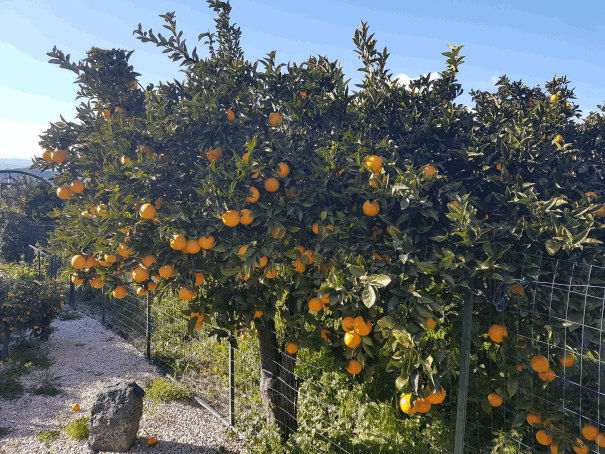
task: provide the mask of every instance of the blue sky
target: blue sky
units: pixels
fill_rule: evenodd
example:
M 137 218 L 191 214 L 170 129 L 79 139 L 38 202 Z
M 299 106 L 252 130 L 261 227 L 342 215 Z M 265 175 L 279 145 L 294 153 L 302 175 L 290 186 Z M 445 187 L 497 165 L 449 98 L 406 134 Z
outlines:
M 283 2 L 264 0 L 232 0 L 232 18 L 242 29 L 242 44 L 248 60 L 253 61 L 276 49 L 278 61 L 303 61 L 310 55 L 323 55 L 342 62 L 346 77 L 358 82 L 358 61 L 351 38 L 360 21 L 368 22 L 381 50 L 385 45 L 391 53 L 388 66 L 394 76 L 402 74 L 412 77 L 442 70 L 447 43 L 466 46 L 461 53 L 467 57 L 459 76 L 465 93 L 458 101 L 470 105 L 469 89 L 494 90 L 494 82 L 503 74 L 532 86 L 545 83 L 555 75 L 566 75 L 576 89 L 577 102 L 585 114 L 605 102 L 605 2 L 585 0 L 576 2 L 529 0 L 452 0 L 414 1 L 392 0 L 291 0 Z M 213 27 L 214 14 L 202 0 L 143 1 L 123 0 L 88 1 L 0 0 L 0 157 L 30 157 L 41 154 L 37 136 L 61 115 L 73 119 L 76 89 L 73 74 L 48 63 L 47 53 L 55 45 L 76 60 L 82 59 L 91 46 L 135 50 L 131 61 L 143 84 L 181 77 L 178 65 L 173 63 L 154 46 L 135 39 L 132 32 L 141 22 L 145 30 L 161 31 L 163 20 L 158 15 L 173 11 L 190 48 L 197 44 L 199 55 L 206 55 L 196 36 Z

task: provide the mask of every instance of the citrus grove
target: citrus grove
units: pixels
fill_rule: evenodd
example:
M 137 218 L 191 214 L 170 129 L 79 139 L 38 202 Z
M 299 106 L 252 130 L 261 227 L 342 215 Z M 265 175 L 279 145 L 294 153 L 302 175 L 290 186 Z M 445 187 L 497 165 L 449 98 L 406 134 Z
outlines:
M 339 359 L 342 369 L 362 380 L 390 373 L 393 398 L 405 417 L 419 417 L 457 393 L 461 330 L 460 311 L 471 294 L 477 304 L 474 342 L 486 346 L 473 359 L 484 394 L 479 397 L 486 412 L 495 413 L 498 407 L 524 402 L 518 411 L 529 418 L 522 434 L 569 449 L 605 443 L 605 427 L 597 425 L 599 409 L 585 407 L 573 430 L 560 424 L 566 412 L 541 419 L 546 410 L 529 397 L 539 384 L 555 387 L 562 363 L 577 355 L 578 332 L 547 342 L 524 342 L 532 333 L 545 340 L 548 329 L 566 330 L 535 319 L 530 331 L 516 311 L 499 313 L 497 324 L 491 320 L 488 289 L 500 284 L 509 307 L 528 307 L 532 290 L 511 279 L 511 251 L 600 264 L 604 186 L 601 180 L 603 114 L 592 114 L 582 122 L 566 78 L 556 78 L 541 87 L 530 88 L 502 77 L 495 93 L 473 91 L 473 111 L 454 101 L 463 92 L 456 78 L 463 59 L 458 46 L 450 46 L 439 78 L 421 77 L 405 86 L 393 80 L 386 66 L 389 52 L 379 49 L 365 22 L 352 37 L 362 66 L 362 81 L 352 93 L 337 61 L 315 56 L 300 64 L 277 64 L 275 50 L 254 64 L 244 59 L 239 29 L 230 23 L 228 2 L 207 1 L 216 14 L 216 31 L 202 34 L 209 56 L 201 58 L 182 41 L 172 12 L 163 16 L 169 37 L 137 28 L 137 39 L 157 45 L 184 69 L 184 80 L 140 87 L 126 51 L 93 49 L 78 64 L 54 48 L 50 61 L 75 73 L 81 102 L 75 122 L 55 122 L 40 138 L 46 151 L 34 167 L 55 170 L 55 194 L 66 201 L 53 242 L 58 250 L 68 251 L 74 282 L 104 289 L 116 298 L 137 294 L 172 292 L 182 300 L 182 312 L 192 330 L 199 329 L 210 315 L 219 328 L 212 332 L 221 338 L 256 327 L 262 362 L 261 391 L 271 421 L 287 433 L 296 430 L 294 365 L 298 349 L 322 350 Z M 511 350 L 524 344 L 521 364 L 510 364 Z M 508 425 L 514 414 L 497 414 Z M 278 334 L 276 320 L 284 327 Z

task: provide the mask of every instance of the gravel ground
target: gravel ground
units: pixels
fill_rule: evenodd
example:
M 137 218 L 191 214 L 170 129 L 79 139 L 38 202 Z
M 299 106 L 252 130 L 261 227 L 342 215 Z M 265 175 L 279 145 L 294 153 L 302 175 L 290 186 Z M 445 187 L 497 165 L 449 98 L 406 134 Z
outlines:
M 36 434 L 48 430 L 55 430 L 77 417 L 90 416 L 90 409 L 99 390 L 121 379 L 135 380 L 139 384 L 161 374 L 135 348 L 91 318 L 82 315 L 80 319 L 64 321 L 55 320 L 52 325 L 55 329 L 48 342 L 42 345 L 54 362 L 49 371 L 58 377 L 63 394 L 54 397 L 33 395 L 27 392 L 35 379 L 36 372 L 24 377 L 23 382 L 26 392 L 21 398 L 13 400 L 0 399 L 0 427 L 9 428 L 9 433 L 0 440 L 0 454 L 68 453 L 72 454 L 91 453 L 86 441 L 74 441 L 62 430 L 58 439 L 47 444 L 36 440 Z M 135 443 L 129 453 L 240 453 L 244 442 L 210 413 L 196 405 L 172 402 L 158 405 L 145 399 L 145 408 Z M 147 438 L 153 436 L 159 441 L 153 448 L 146 445 Z M 80 403 L 80 412 L 73 412 L 70 407 L 75 403 Z

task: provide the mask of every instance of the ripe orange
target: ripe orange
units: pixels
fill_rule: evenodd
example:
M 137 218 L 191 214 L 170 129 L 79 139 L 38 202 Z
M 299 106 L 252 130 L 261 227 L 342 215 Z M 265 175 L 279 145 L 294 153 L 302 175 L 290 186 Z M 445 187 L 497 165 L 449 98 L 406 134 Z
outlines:
M 103 112 L 103 117 L 108 120 L 109 118 L 110 120 L 111 114 L 110 110 L 106 109 Z
M 124 298 L 127 294 L 127 290 L 125 286 L 120 285 L 116 287 L 115 287 L 112 292 L 113 297 L 119 299 Z
M 258 318 L 262 317 L 263 313 L 263 312 L 259 310 L 255 310 L 254 317 L 254 318 Z
M 83 182 L 79 180 L 75 180 L 71 182 L 70 188 L 72 193 L 81 193 L 84 191 L 85 187 Z
M 183 250 L 187 245 L 187 241 L 185 237 L 183 235 L 179 234 L 174 234 L 172 238 L 170 240 L 170 247 L 176 250 Z
M 595 192 L 591 191 L 585 193 L 586 196 L 591 196 L 595 198 L 597 197 L 597 194 Z
M 347 316 L 342 320 L 341 325 L 342 327 L 345 332 L 354 332 L 354 318 L 350 316 Z
M 51 158 L 53 162 L 58 163 L 63 163 L 69 156 L 69 152 L 66 150 L 56 150 L 51 153 Z
M 93 256 L 90 256 L 86 257 L 86 263 L 85 268 L 90 269 L 88 268 L 93 268 L 97 263 L 94 257 Z
M 137 266 L 132 272 L 133 281 L 134 280 L 138 282 L 142 282 L 148 278 L 148 273 L 146 269 L 140 266 Z
M 157 211 L 155 206 L 153 204 L 149 203 L 145 203 L 140 207 L 139 212 L 142 218 L 147 220 L 152 219 L 156 216 Z
M 516 365 L 515 367 L 518 372 L 522 372 L 522 371 L 527 368 L 523 365 Z
M 212 162 L 218 159 L 222 156 L 222 149 L 220 148 L 216 148 L 218 149 L 210 149 L 208 152 L 206 157 L 207 157 L 210 162 Z
M 240 215 L 238 211 L 234 210 L 227 210 L 229 211 L 225 211 L 222 215 L 221 218 L 224 224 L 230 227 L 234 227 L 238 225 L 240 222 Z
M 75 285 L 79 285 L 83 283 L 85 281 L 82 279 L 78 278 L 76 274 L 74 274 L 71 276 L 71 280 Z
M 255 264 L 256 267 L 264 268 L 267 264 L 268 263 L 268 259 L 266 256 L 262 256 L 258 259 L 258 263 Z
M 260 197 L 260 193 L 258 189 L 252 186 L 249 189 L 251 195 L 245 199 L 248 202 L 256 202 L 258 201 Z
M 585 445 L 585 444 L 580 438 L 576 439 L 576 444 L 577 445 L 573 446 L 573 451 L 578 454 L 588 454 L 589 452 L 589 447 Z
M 605 449 L 605 433 L 599 432 L 595 440 L 599 447 L 604 447 Z
M 370 200 L 366 200 L 363 205 L 362 210 L 363 208 L 363 213 L 368 216 L 373 216 L 377 215 L 380 211 L 380 207 L 379 203 L 375 199 L 372 203 Z
M 344 337 L 344 342 L 346 346 L 350 348 L 354 348 L 361 344 L 361 339 L 360 335 L 355 332 L 347 332 Z
M 374 189 L 378 187 L 377 183 L 378 181 L 381 185 L 385 183 L 386 177 L 384 174 L 380 180 L 378 177 L 379 176 L 375 174 L 371 174 L 369 178 L 369 186 Z
M 305 91 L 301 91 L 301 98 L 304 99 L 302 100 L 307 99 L 308 96 L 306 92 Z
M 289 342 L 286 347 L 286 351 L 290 354 L 294 354 L 298 351 L 298 347 L 297 344 L 290 342 Z
M 283 178 L 287 177 L 289 175 L 290 171 L 290 167 L 285 162 L 281 162 L 277 164 L 278 168 L 276 170 L 277 175 Z
M 277 268 L 276 270 L 275 266 L 269 266 L 265 271 L 265 276 L 267 279 L 271 279 L 275 278 L 277 274 Z
M 76 269 L 80 269 L 85 268 L 86 262 L 86 257 L 82 255 L 76 255 L 72 257 L 71 261 L 72 267 Z
M 278 226 L 274 226 L 272 230 L 271 231 L 271 235 L 275 238 L 282 238 L 285 236 L 286 232 L 287 231 L 283 228 L 279 228 Z
M 226 113 L 227 113 L 227 117 L 228 121 L 233 121 L 235 119 L 235 115 L 233 111 L 230 109 L 228 109 Z
M 123 257 L 127 258 L 134 252 L 134 248 L 128 248 L 128 246 L 123 243 L 121 243 L 118 248 L 118 254 Z
M 330 308 L 329 307 L 330 300 L 330 296 L 329 294 L 325 294 L 321 296 L 320 301 L 321 302 L 324 309 Z
M 73 404 L 71 408 L 72 410 L 72 411 L 76 412 L 80 410 L 80 407 L 78 403 L 74 403 L 76 404 Z
M 527 422 L 531 425 L 533 426 L 535 424 L 541 425 L 542 423 L 541 416 L 538 414 L 529 413 L 526 418 Z
M 213 236 L 205 237 L 207 236 L 203 236 L 198 239 L 198 242 L 202 249 L 211 249 L 215 244 L 215 239 Z
M 506 327 L 502 325 L 495 324 L 490 327 L 488 331 L 488 335 L 493 342 L 499 343 L 503 342 L 503 337 L 507 337 L 508 336 L 508 332 Z
M 69 199 L 71 197 L 72 193 L 69 187 L 65 185 L 60 187 L 56 190 L 57 195 L 60 199 L 65 200 Z
M 306 271 L 306 265 L 301 263 L 300 259 L 298 259 L 293 262 L 294 267 L 297 272 L 302 273 Z
M 581 433 L 584 438 L 591 441 L 595 440 L 599 433 L 598 429 L 595 426 L 587 424 L 583 428 Z
M 552 101 L 556 101 L 558 99 L 558 95 L 557 94 L 553 94 L 550 96 L 550 100 Z
M 489 402 L 493 407 L 497 407 L 503 404 L 503 399 L 501 396 L 496 393 L 490 393 L 488 397 Z
M 604 205 L 601 209 L 597 210 L 594 214 L 599 217 L 601 216 L 605 216 L 605 207 Z
M 366 336 L 370 334 L 372 326 L 371 322 L 368 319 L 367 323 L 362 316 L 357 316 L 354 320 L 353 327 L 355 332 L 360 336 Z
M 147 284 L 147 289 L 151 291 L 152 290 L 156 290 L 157 288 L 157 284 L 155 282 L 151 281 Z M 158 275 L 153 277 L 155 280 L 156 278 L 159 279 Z
M 264 184 L 265 190 L 272 193 L 277 191 L 279 189 L 280 185 L 279 181 L 275 178 L 271 177 L 266 180 Z
M 248 225 L 252 223 L 254 219 L 254 218 L 251 214 L 251 210 L 247 209 L 243 209 L 240 213 L 240 223 L 244 225 Z
M 115 255 L 105 254 L 104 257 L 105 261 L 111 264 L 115 263 L 117 261 L 117 257 Z
M 525 293 L 523 286 L 518 284 L 514 284 L 508 289 L 507 294 L 508 294 L 514 293 L 524 297 Z
M 281 126 L 283 124 L 281 115 L 277 113 L 271 113 L 269 117 L 269 122 L 270 126 L 275 127 Z
M 366 157 L 364 164 L 365 169 L 369 171 L 374 173 L 378 173 L 381 169 L 383 163 L 381 157 L 380 157 L 376 155 L 371 155 Z
M 179 290 L 179 298 L 185 301 L 187 301 L 191 299 L 195 296 L 194 292 L 182 286 Z
M 42 158 L 47 162 L 52 162 L 52 151 L 47 149 L 43 151 Z
M 320 233 L 319 232 L 319 225 L 316 221 L 312 226 L 312 231 L 316 234 Z
M 194 286 L 199 286 L 203 284 L 205 280 L 205 277 L 203 273 L 199 272 L 195 272 L 194 274 L 195 278 L 195 282 Z
M 158 443 L 155 437 L 149 437 L 146 442 L 148 446 L 153 446 Z
M 544 372 L 540 373 L 539 372 L 539 377 L 542 381 L 546 381 L 551 382 L 555 380 L 556 376 L 556 375 L 553 369 L 549 368 Z
M 105 283 L 102 281 L 102 277 L 100 276 L 96 276 L 90 280 L 90 285 L 94 288 L 98 289 L 103 287 Z
M 545 372 L 549 369 L 549 363 L 547 358 L 541 355 L 536 355 L 534 356 L 533 356 L 530 363 L 532 367 L 535 371 L 540 373 Z
M 310 311 L 317 312 L 321 311 L 323 308 L 323 304 L 315 297 L 314 297 L 309 300 L 308 304 L 309 308 Z
M 182 251 L 186 253 L 192 254 L 196 254 L 197 253 L 201 250 L 201 246 L 199 245 L 198 240 L 192 239 L 188 239 L 187 242 L 186 246 Z
M 142 296 L 146 295 L 149 291 L 149 290 L 143 287 L 137 287 L 136 289 L 136 293 L 138 296 Z
M 129 157 L 126 155 L 122 155 L 120 158 L 120 162 L 122 165 L 126 165 L 127 163 L 131 161 L 130 157 Z
M 159 273 L 161 277 L 167 278 L 171 277 L 174 273 L 174 266 L 168 264 L 161 267 L 160 266 Z
M 361 372 L 362 368 L 361 364 L 356 360 L 355 359 L 351 359 L 348 364 L 347 371 L 351 374 L 355 375 Z
M 424 175 L 428 177 L 432 177 L 433 175 L 437 170 L 434 166 L 430 165 L 428 165 L 424 170 Z
M 107 215 L 108 211 L 107 206 L 104 204 L 99 204 L 96 208 L 96 213 L 101 217 L 103 217 Z
M 432 404 L 439 404 L 443 402 L 446 396 L 446 393 L 443 387 L 441 385 L 440 390 L 437 390 L 425 398 Z
M 243 258 L 243 256 L 246 252 L 249 246 L 247 245 L 243 245 L 238 249 L 237 254 L 238 255 L 242 258 Z
M 536 433 L 536 438 L 538 442 L 542 445 L 543 445 L 547 446 L 551 444 L 553 440 L 552 436 L 546 433 L 546 431 L 542 429 L 537 432 Z
M 414 407 L 418 413 L 425 413 L 429 411 L 432 405 L 430 401 L 429 401 L 425 398 L 420 398 L 418 399 L 417 399 L 414 405 Z
M 554 141 L 557 143 L 559 143 L 563 141 L 563 139 L 562 135 L 556 135 Z
M 434 329 L 436 325 L 436 323 L 435 321 L 432 317 L 428 319 L 425 324 L 425 329 Z
M 399 401 L 399 405 L 402 411 L 407 414 L 412 414 L 416 413 L 417 410 L 412 407 L 411 403 L 412 395 L 408 393 L 409 394 L 406 394 L 402 395 Z
M 154 257 L 151 255 L 146 255 L 141 259 L 141 263 L 144 268 L 147 269 L 156 261 L 155 257 Z

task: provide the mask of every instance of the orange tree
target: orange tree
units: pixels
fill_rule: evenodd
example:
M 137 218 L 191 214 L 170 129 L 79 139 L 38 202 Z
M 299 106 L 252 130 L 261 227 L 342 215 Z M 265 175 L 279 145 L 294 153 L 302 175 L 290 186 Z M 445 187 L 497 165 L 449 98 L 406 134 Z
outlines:
M 261 348 L 261 390 L 269 415 L 287 433 L 295 428 L 293 360 L 299 347 L 322 348 L 341 359 L 342 368 L 361 378 L 396 370 L 392 393 L 402 392 L 401 407 L 405 413 L 425 412 L 444 398 L 441 387 L 456 381 L 460 334 L 459 311 L 470 292 L 486 302 L 491 297 L 479 289 L 492 281 L 513 285 L 507 254 L 511 250 L 593 262 L 599 261 L 600 206 L 589 192 L 600 194 L 600 155 L 592 148 L 580 148 L 581 141 L 599 136 L 597 119 L 581 130 L 574 121 L 573 93 L 564 79 L 555 79 L 543 90 L 500 79 L 497 93 L 472 92 L 476 105 L 472 111 L 454 101 L 462 90 L 455 77 L 463 60 L 456 45 L 445 52 L 446 68 L 436 81 L 424 76 L 404 86 L 393 81 L 386 67 L 388 50 L 379 51 L 364 22 L 353 37 L 364 75 L 357 92 L 351 94 L 338 63 L 314 56 L 301 64 L 277 64 L 274 51 L 256 63 L 245 61 L 239 42 L 241 31 L 229 22 L 230 4 L 208 1 L 217 14 L 215 32 L 202 33 L 210 54 L 204 59 L 186 47 L 171 12 L 163 16 L 170 37 L 137 28 L 138 39 L 156 44 L 183 66 L 185 80 L 139 89 L 126 51 L 92 49 L 82 63 L 73 63 L 56 48 L 51 61 L 75 72 L 84 102 L 78 110 L 78 121 L 55 123 L 42 137 L 42 145 L 50 150 L 36 165 L 57 170 L 57 195 L 67 200 L 54 242 L 72 255 L 75 282 L 87 280 L 121 298 L 131 282 L 138 294 L 166 290 L 179 294 L 191 329 L 200 328 L 206 314 L 214 314 L 220 338 L 255 323 Z M 518 306 L 526 302 L 517 291 L 506 295 Z M 275 324 L 277 314 L 285 326 L 278 343 Z M 496 361 L 491 353 L 477 356 L 482 365 Z M 481 377 L 488 389 L 493 377 Z

